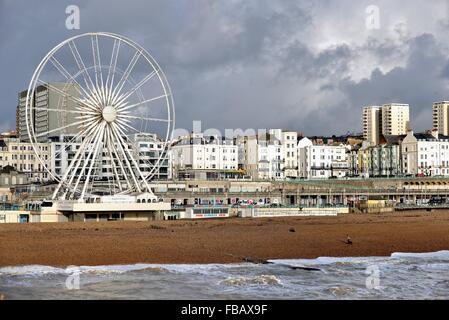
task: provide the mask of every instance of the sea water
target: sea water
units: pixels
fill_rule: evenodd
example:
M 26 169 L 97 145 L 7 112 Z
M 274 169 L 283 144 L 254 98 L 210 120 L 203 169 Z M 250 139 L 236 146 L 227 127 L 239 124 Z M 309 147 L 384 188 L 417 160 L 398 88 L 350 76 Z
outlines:
M 58 268 L 36 265 L 0 268 L 0 293 L 7 299 L 449 299 L 449 250 L 432 253 L 395 253 L 388 257 L 323 258 L 314 259 L 271 260 L 269 264 L 253 264 L 249 263 L 196 265 L 192 264 L 143 264 Z

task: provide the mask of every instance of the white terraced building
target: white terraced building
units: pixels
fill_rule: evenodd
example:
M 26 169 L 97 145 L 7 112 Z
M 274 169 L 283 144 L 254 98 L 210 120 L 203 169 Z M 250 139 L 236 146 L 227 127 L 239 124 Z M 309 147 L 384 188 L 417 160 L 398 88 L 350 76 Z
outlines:
M 279 141 L 280 141 L 282 153 L 282 164 L 283 176 L 286 178 L 296 178 L 298 175 L 298 154 L 297 145 L 298 133 L 293 131 L 287 131 L 279 129 L 269 129 L 269 134 Z
M 299 141 L 298 146 L 298 151 L 299 177 L 307 179 L 319 179 L 335 177 L 343 177 L 347 175 L 349 166 L 346 154 L 346 147 L 343 145 L 314 145 L 311 140 L 306 137 Z
M 256 180 L 275 180 L 284 178 L 283 163 L 283 150 L 281 142 L 272 135 L 268 134 L 262 134 L 258 136 L 249 136 L 239 137 L 237 141 L 239 153 L 239 167 L 245 170 L 247 175 Z
M 29 182 L 45 182 L 50 180 L 50 176 L 36 156 L 35 152 L 31 143 L 25 142 L 21 142 L 18 138 L 11 137 L 0 139 L 0 167 L 10 166 L 19 172 L 26 173 Z M 43 157 L 43 161 L 48 164 L 50 161 L 50 143 L 37 143 L 36 145 Z
M 171 146 L 170 155 L 173 177 L 178 177 L 178 174 L 182 171 L 190 170 L 215 172 L 234 171 L 238 171 L 238 148 L 234 141 L 217 136 L 205 136 L 201 133 L 193 133 L 190 135 L 181 137 Z
M 421 174 L 429 176 L 449 176 L 449 136 L 440 135 L 437 130 L 433 130 L 432 133 L 414 133 L 413 131 L 409 131 L 407 135 L 403 140 L 401 144 L 403 173 L 408 174 Z

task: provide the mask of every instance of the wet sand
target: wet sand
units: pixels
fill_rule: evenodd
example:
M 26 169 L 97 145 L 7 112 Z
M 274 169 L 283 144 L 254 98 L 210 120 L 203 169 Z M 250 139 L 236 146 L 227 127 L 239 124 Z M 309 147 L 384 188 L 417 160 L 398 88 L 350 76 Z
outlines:
M 236 263 L 247 257 L 262 259 L 279 259 L 316 258 L 322 256 L 388 256 L 394 252 L 429 252 L 449 249 L 449 209 L 430 212 L 422 211 L 399 212 L 387 214 L 343 215 L 336 217 L 308 217 L 280 218 L 192 220 L 137 222 L 68 223 L 0 224 L 0 266 L 27 265 L 33 264 L 59 266 L 78 265 L 98 265 L 148 263 Z M 348 234 L 354 243 L 350 245 L 344 243 Z

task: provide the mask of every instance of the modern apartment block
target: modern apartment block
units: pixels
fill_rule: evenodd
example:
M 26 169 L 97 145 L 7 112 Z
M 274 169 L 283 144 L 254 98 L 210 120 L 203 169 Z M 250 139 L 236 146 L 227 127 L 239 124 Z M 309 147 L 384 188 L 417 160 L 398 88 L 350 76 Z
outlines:
M 433 105 L 433 129 L 438 131 L 438 133 L 444 135 L 449 136 L 449 101 L 443 101 L 441 102 L 435 102 Z
M 382 128 L 381 106 L 367 106 L 363 108 L 362 123 L 364 140 L 368 141 L 372 145 L 377 145 L 379 142 L 379 138 Z
M 406 135 L 409 128 L 410 117 L 409 109 L 409 105 L 407 104 L 389 103 L 391 104 L 384 104 L 381 109 L 382 125 L 382 135 Z
M 136 158 L 139 162 L 139 168 L 145 176 L 152 175 L 152 180 L 166 180 L 171 178 L 171 173 L 169 161 L 170 161 L 168 153 L 164 148 L 165 142 L 161 141 L 156 134 L 139 133 L 141 134 L 134 134 L 132 137 L 134 153 Z
M 31 123 L 33 124 L 36 137 L 38 142 L 47 142 L 48 138 L 52 136 L 56 136 L 66 134 L 73 134 L 78 132 L 78 127 L 69 125 L 76 122 L 76 114 L 65 112 L 55 112 L 55 110 L 74 110 L 78 103 L 57 91 L 59 90 L 68 94 L 74 97 L 78 97 L 79 93 L 75 85 L 70 85 L 55 83 L 49 85 L 55 89 L 50 89 L 46 86 L 42 85 L 37 87 L 34 94 L 33 104 L 35 113 L 32 116 Z M 20 141 L 29 142 L 25 113 L 26 105 L 27 91 L 21 91 L 18 96 L 18 105 L 16 113 L 16 128 Z M 56 129 L 64 128 L 60 130 Z

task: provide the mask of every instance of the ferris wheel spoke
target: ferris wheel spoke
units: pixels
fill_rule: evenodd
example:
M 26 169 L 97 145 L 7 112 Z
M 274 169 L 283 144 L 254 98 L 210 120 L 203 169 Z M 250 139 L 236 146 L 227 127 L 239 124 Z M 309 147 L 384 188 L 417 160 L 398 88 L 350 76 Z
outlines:
M 110 139 L 111 146 L 110 146 L 118 161 L 117 161 L 119 165 L 123 175 L 127 184 L 130 189 L 132 188 L 132 185 L 129 180 L 125 170 L 123 166 L 122 158 L 120 157 L 118 152 L 116 148 L 115 142 L 115 138 L 113 134 L 112 129 L 109 125 L 108 128 L 108 132 Z
M 115 162 L 114 157 L 112 153 L 112 145 L 109 126 L 107 126 L 105 131 L 106 143 L 106 148 L 109 154 L 112 171 L 116 180 L 120 191 L 122 191 L 123 190 L 121 182 L 120 177 L 118 174 L 117 168 Z
M 132 178 L 138 191 L 141 192 L 140 184 L 139 184 L 134 172 L 133 168 L 128 159 L 129 153 L 128 147 L 123 141 L 120 136 L 120 134 L 116 129 L 116 128 L 113 124 L 110 126 L 111 130 L 112 134 L 113 134 L 124 159 L 129 171 Z M 128 150 L 128 156 L 126 151 L 124 150 Z
M 50 108 L 38 107 L 34 107 L 33 110 L 38 111 L 48 111 L 60 113 L 64 113 L 81 114 L 86 114 L 86 113 L 94 115 L 96 113 L 90 112 L 81 111 L 73 110 L 69 110 Z
M 120 50 L 121 40 L 114 39 L 113 49 L 109 68 L 108 73 L 106 84 L 107 94 L 107 100 L 108 104 L 110 104 L 112 100 L 112 94 L 115 75 L 116 71 L 116 67 L 119 53 Z M 111 79 L 110 81 L 108 80 Z
M 132 119 L 142 120 L 149 121 L 163 122 L 167 122 L 168 123 L 172 121 L 169 119 L 156 118 L 146 117 L 133 116 L 129 115 L 125 115 L 119 114 L 119 118 Z
M 118 119 L 116 121 L 122 126 L 124 126 L 131 130 L 135 131 L 136 133 L 140 133 L 142 132 L 136 129 L 130 125 Z
M 102 88 L 103 88 L 104 85 L 103 80 L 103 76 L 101 70 L 101 60 L 99 46 L 98 40 L 98 36 L 96 35 L 92 35 L 91 37 L 92 47 L 93 59 L 94 63 L 95 73 L 96 86 Z
M 40 138 L 41 137 L 46 136 L 51 133 L 57 132 L 65 129 L 80 125 L 81 124 L 85 122 L 84 120 L 82 121 L 80 121 L 72 123 L 68 125 L 64 126 L 54 129 L 48 131 L 35 135 L 36 138 Z
M 69 81 L 73 81 L 77 86 L 75 86 L 76 89 L 80 95 L 80 96 L 84 95 L 86 99 L 92 96 L 92 93 L 87 92 L 85 88 L 75 79 L 75 76 L 71 75 L 59 61 L 53 56 L 50 59 L 50 60 L 57 70 Z M 89 86 L 87 89 L 90 90 Z
M 89 133 L 94 128 L 95 122 L 94 122 L 90 124 L 90 126 L 85 129 L 82 130 L 75 135 L 67 142 L 65 142 L 66 145 L 54 155 L 55 160 L 64 150 L 64 153 L 69 146 L 70 148 L 70 144 L 75 143 L 75 141 L 85 134 Z
M 134 158 L 132 154 L 129 150 L 128 148 L 126 149 L 131 160 L 135 166 L 137 171 L 142 179 L 143 183 L 144 183 L 146 188 L 149 193 L 153 193 L 152 192 L 148 184 L 148 183 L 142 173 L 137 162 Z M 112 124 L 112 127 L 116 129 L 117 130 L 116 134 L 117 134 L 120 140 L 123 144 L 123 145 L 127 145 L 120 135 L 121 134 L 126 137 L 126 136 L 119 126 Z
M 138 90 L 146 83 L 151 79 L 157 74 L 159 73 L 159 70 L 155 70 L 148 75 L 142 80 L 137 84 L 130 90 L 126 93 L 117 99 L 116 104 L 120 104 L 124 102 L 133 94 Z
M 56 58 L 55 56 L 50 57 L 50 61 L 57 70 L 69 81 L 73 81 L 77 86 L 75 86 L 80 95 L 85 95 L 85 97 L 88 97 L 89 95 L 87 92 L 79 83 L 65 68 Z
M 97 137 L 98 140 L 95 149 L 93 156 L 88 172 L 81 195 L 81 199 L 84 199 L 85 193 L 87 188 L 89 184 L 90 179 L 93 167 L 96 161 L 98 152 L 100 147 L 100 145 L 104 145 L 104 132 L 106 124 L 107 123 L 103 122 L 98 136 Z
M 83 106 L 85 105 L 90 106 L 87 102 L 82 100 L 82 99 L 77 98 L 70 94 L 54 86 L 49 83 L 45 82 L 41 80 L 36 81 L 41 85 L 46 87 L 50 90 L 52 90 L 57 93 Z
M 70 163 L 62 178 L 60 180 L 57 187 L 54 192 L 52 198 L 55 199 L 60 189 L 64 184 L 72 169 L 76 161 L 76 167 L 67 185 L 69 186 L 74 177 L 75 175 L 76 177 L 76 172 L 81 161 L 81 152 L 84 152 L 84 148 L 86 144 L 90 143 L 91 139 L 93 138 L 89 138 L 84 140 L 81 144 L 74 157 Z
M 85 83 L 87 88 L 90 90 L 94 88 L 94 84 L 92 80 L 90 75 L 87 70 L 83 60 L 80 54 L 74 41 L 73 40 L 68 43 L 71 52 L 74 58 L 80 72 L 82 73 L 83 77 Z
M 77 152 L 80 156 L 78 156 L 78 159 L 75 168 L 72 173 L 72 175 L 67 184 L 69 185 L 73 182 L 74 178 L 79 176 L 77 173 L 78 170 L 82 160 L 85 160 L 85 150 L 88 145 L 92 144 L 92 142 L 95 136 L 96 132 L 98 132 L 99 128 L 100 127 L 97 127 L 93 130 L 92 134 L 85 138 Z M 81 155 L 82 152 L 82 157 Z
M 134 162 L 134 163 L 139 170 L 138 170 L 141 177 L 144 182 L 146 187 L 147 187 L 148 192 L 152 193 L 150 186 L 148 184 L 147 179 L 148 175 L 144 176 L 144 175 L 138 166 L 137 162 L 131 154 L 131 157 Z M 120 134 L 121 133 L 125 138 L 125 140 L 126 141 L 132 144 L 133 142 L 128 139 L 128 138 L 118 125 L 117 127 L 116 127 Z M 139 155 L 142 155 L 141 151 L 140 153 L 139 151 Z
M 93 139 L 97 138 L 103 125 L 99 125 L 96 129 L 96 131 L 91 136 L 93 142 L 90 146 L 87 157 L 84 154 L 84 161 L 83 166 L 80 173 L 77 177 L 76 182 L 73 189 L 72 196 L 72 198 L 75 194 L 78 188 L 78 186 L 85 171 L 88 164 L 88 161 L 92 161 L 92 163 L 94 162 L 94 158 L 92 156 L 93 151 L 95 150 L 97 146 L 100 142 L 98 139 L 96 140 Z M 76 175 L 76 171 L 74 174 Z M 86 177 L 86 181 L 88 180 Z
M 141 50 L 137 50 L 139 51 L 136 51 L 128 66 L 122 76 L 120 80 L 114 89 L 112 94 L 113 98 L 112 103 L 114 104 L 117 100 L 120 95 L 121 91 L 122 90 L 124 85 L 128 79 L 141 54 Z
M 122 112 L 144 104 L 168 97 L 168 96 L 169 95 L 166 94 L 153 98 L 142 101 L 138 103 L 126 106 L 120 107 L 116 110 L 119 112 Z

